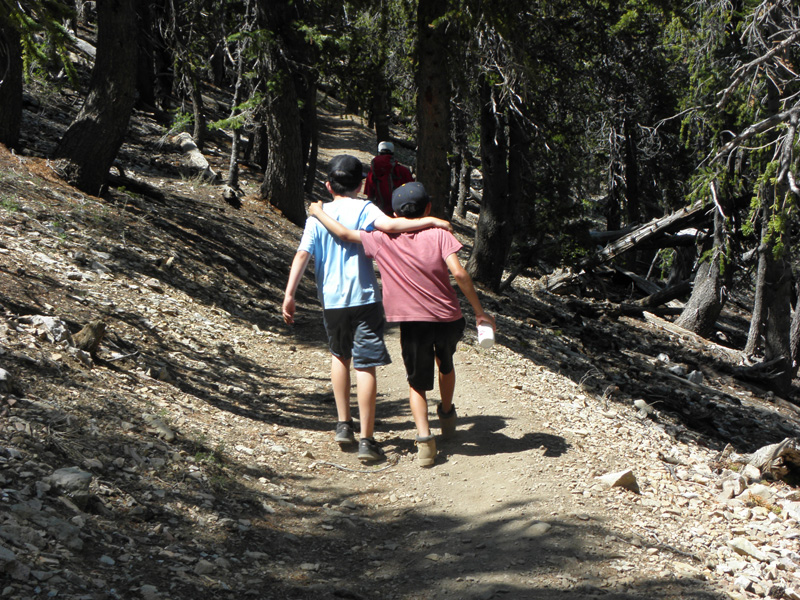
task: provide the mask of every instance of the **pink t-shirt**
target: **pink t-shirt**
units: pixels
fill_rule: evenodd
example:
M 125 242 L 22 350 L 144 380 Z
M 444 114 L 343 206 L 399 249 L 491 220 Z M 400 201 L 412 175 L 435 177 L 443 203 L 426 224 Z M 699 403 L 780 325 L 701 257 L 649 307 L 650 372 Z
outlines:
M 450 322 L 461 318 L 462 314 L 456 293 L 450 282 L 450 274 L 445 261 L 448 256 L 460 250 L 463 246 L 450 232 L 439 228 L 431 228 L 420 231 L 395 234 L 387 234 L 377 230 L 360 232 L 365 254 L 377 262 L 381 276 L 384 308 L 388 322 L 413 321 L 438 322 Z

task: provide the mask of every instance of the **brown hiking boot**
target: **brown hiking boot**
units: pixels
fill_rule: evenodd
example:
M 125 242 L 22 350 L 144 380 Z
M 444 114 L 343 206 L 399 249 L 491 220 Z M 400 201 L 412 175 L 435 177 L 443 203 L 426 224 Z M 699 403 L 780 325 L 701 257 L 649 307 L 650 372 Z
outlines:
M 418 449 L 417 454 L 417 458 L 418 462 L 421 467 L 428 467 L 433 465 L 437 453 L 435 439 L 435 435 L 430 435 L 426 437 L 421 437 L 417 436 L 415 443 Z
M 456 422 L 457 414 L 455 405 L 451 405 L 450 410 L 445 414 L 442 410 L 441 402 L 437 407 L 437 414 L 439 418 L 443 439 L 448 439 L 454 436 L 456 431 Z

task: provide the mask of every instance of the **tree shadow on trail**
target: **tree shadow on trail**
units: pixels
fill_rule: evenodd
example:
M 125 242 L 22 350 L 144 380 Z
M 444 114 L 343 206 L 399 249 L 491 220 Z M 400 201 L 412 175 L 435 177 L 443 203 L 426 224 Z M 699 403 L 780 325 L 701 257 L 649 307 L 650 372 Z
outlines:
M 455 438 L 442 447 L 447 454 L 471 456 L 479 456 L 501 454 L 521 453 L 538 449 L 544 449 L 544 457 L 557 457 L 563 455 L 569 450 L 570 446 L 562 436 L 539 432 L 528 432 L 518 438 L 510 437 L 500 431 L 506 426 L 506 419 L 496 416 L 489 416 L 484 415 L 459 420 L 459 430 Z
M 544 449 L 543 456 L 552 458 L 561 456 L 569 450 L 570 446 L 563 437 L 551 434 L 529 432 L 518 438 L 510 437 L 500 431 L 506 426 L 506 419 L 496 416 L 481 416 L 459 419 L 459 427 L 453 439 L 444 439 L 437 435 L 438 463 L 450 456 L 490 456 L 500 454 L 519 454 L 533 450 Z M 414 452 L 414 434 L 408 435 L 393 435 L 382 441 L 386 447 L 394 447 L 399 452 Z M 413 430 L 413 425 L 407 428 Z

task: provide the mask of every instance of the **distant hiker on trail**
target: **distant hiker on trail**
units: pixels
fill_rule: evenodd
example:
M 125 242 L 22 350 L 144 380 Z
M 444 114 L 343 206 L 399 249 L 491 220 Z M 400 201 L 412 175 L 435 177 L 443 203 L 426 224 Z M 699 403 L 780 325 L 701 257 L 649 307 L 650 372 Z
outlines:
M 402 353 L 408 379 L 410 407 L 417 429 L 418 462 L 420 466 L 433 466 L 436 454 L 435 436 L 430 431 L 426 393 L 434 388 L 434 363 L 438 365 L 438 383 L 441 400 L 437 410 L 443 437 L 449 437 L 455 432 L 456 412 L 453 400 L 456 379 L 453 358 L 458 341 L 463 337 L 465 321 L 454 289 L 449 278 L 451 274 L 473 308 L 478 326 L 485 323 L 495 329 L 495 319 L 484 312 L 470 276 L 460 263 L 456 254 L 463 246 L 449 230 L 431 228 L 395 234 L 386 234 L 380 231 L 355 231 L 329 217 L 318 202 L 309 207 L 309 214 L 315 217 L 335 235 L 345 241 L 362 243 L 366 256 L 377 262 L 385 292 L 384 305 L 388 322 L 400 322 Z M 396 215 L 424 221 L 432 209 L 430 199 L 421 183 L 413 182 L 402 186 L 393 192 L 393 207 Z
M 394 144 L 385 141 L 378 144 L 378 155 L 372 161 L 370 171 L 367 176 L 364 189 L 366 197 L 371 200 L 388 215 L 393 215 L 392 202 L 392 194 L 395 189 L 406 183 L 414 181 L 413 177 L 409 169 L 396 161 L 394 157 Z
M 343 243 L 328 232 L 317 219 L 307 219 L 300 244 L 292 263 L 282 307 L 285 323 L 294 324 L 297 288 L 310 259 L 314 257 L 318 296 L 323 308 L 323 319 L 331 354 L 331 378 L 338 418 L 334 440 L 342 445 L 355 443 L 354 429 L 350 408 L 350 368 L 351 360 L 356 373 L 360 426 L 358 458 L 364 461 L 380 460 L 385 454 L 373 437 L 376 399 L 376 367 L 392 362 L 383 339 L 385 320 L 380 291 L 372 264 L 360 246 Z M 363 166 L 358 159 L 349 155 L 338 155 L 330 161 L 326 187 L 334 200 L 325 204 L 324 212 L 347 227 L 371 230 L 375 228 L 388 233 L 420 229 L 431 226 L 450 228 L 449 222 L 430 217 L 426 219 L 397 219 L 387 216 L 372 203 L 356 197 L 362 186 Z

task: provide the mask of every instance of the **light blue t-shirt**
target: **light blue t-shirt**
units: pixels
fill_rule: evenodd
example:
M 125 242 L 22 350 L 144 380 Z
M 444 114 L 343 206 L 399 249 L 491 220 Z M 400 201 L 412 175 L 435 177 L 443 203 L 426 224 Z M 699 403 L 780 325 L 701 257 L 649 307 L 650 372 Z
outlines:
M 307 251 L 314 257 L 318 296 L 324 309 L 344 308 L 369 304 L 381 301 L 381 295 L 372 261 L 366 257 L 361 244 L 343 242 L 328 232 L 317 219 L 309 218 L 306 223 L 298 250 Z M 372 230 L 374 221 L 386 215 L 370 201 L 340 197 L 323 205 L 323 211 L 350 229 L 359 230 Z

